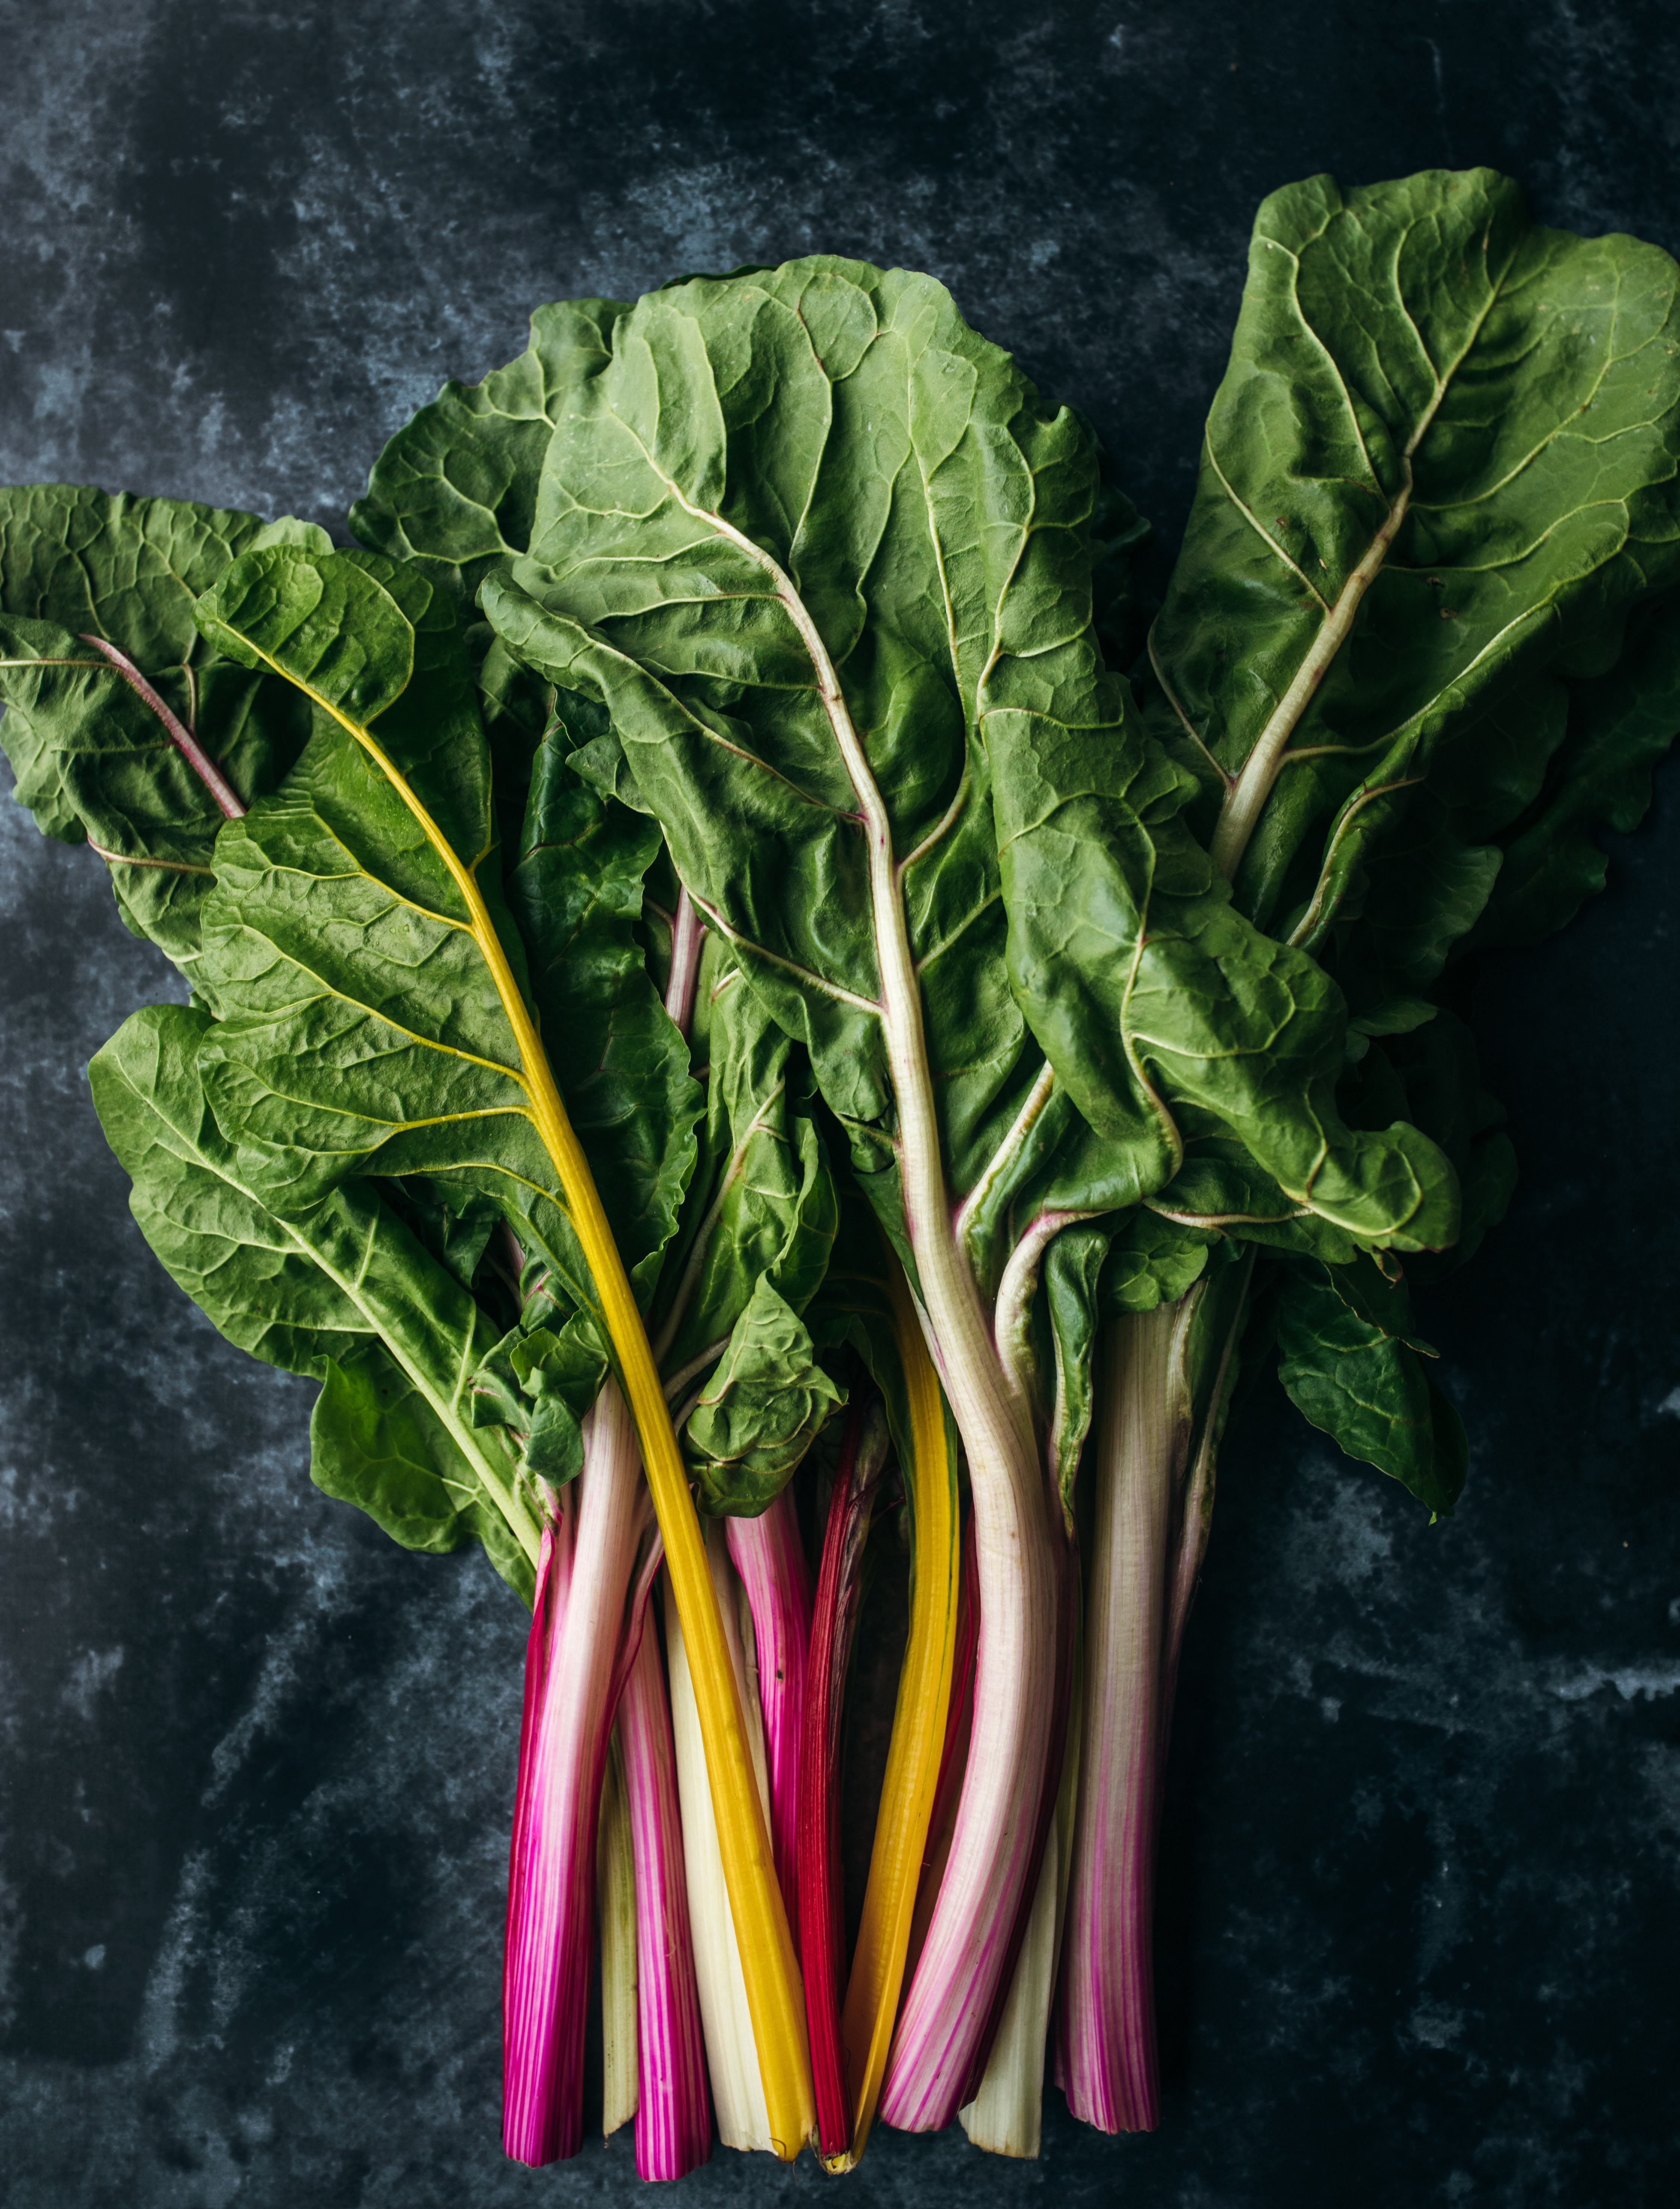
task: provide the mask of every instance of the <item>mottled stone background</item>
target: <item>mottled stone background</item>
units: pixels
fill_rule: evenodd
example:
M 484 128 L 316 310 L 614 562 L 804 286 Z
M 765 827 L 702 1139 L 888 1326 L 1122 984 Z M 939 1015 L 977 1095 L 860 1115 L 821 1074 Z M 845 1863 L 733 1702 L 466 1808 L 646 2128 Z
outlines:
M 1671 5 L 1470 4 L 803 4 L 801 0 L 4 1 L 0 10 L 0 481 L 56 477 L 338 519 L 384 436 L 449 374 L 475 376 L 517 352 L 532 304 L 823 247 L 935 270 L 976 322 L 1095 421 L 1169 545 L 1181 522 L 1260 195 L 1321 167 L 1350 182 L 1486 160 L 1520 176 L 1545 219 L 1680 244 L 1680 20 Z M 1675 1337 L 1677 791 L 1671 768 L 1652 824 L 1616 846 L 1611 894 L 1545 954 L 1488 963 L 1481 999 L 1490 1075 L 1510 1102 L 1525 1179 L 1511 1221 L 1427 1317 L 1476 1445 L 1466 1504 L 1439 1527 L 1376 1473 L 1342 1463 L 1273 1394 L 1231 1442 L 1172 1752 L 1160 1936 L 1167 2098 L 1158 2135 L 1111 2143 L 1073 2125 L 1053 2092 L 1037 2166 L 879 2133 L 849 2203 L 1125 2200 L 1198 2209 L 1669 2204 L 1680 2194 L 1680 1352 Z M 148 1260 L 87 1104 L 84 1062 L 131 1007 L 165 990 L 154 960 L 119 928 L 99 869 L 3 810 L 0 1276 L 0 2197 L 10 2209 L 431 2209 L 629 2196 L 629 2135 L 539 2175 L 498 2155 L 498 1950 L 522 1627 L 479 1560 L 411 1558 L 306 1482 L 308 1389 L 226 1349 Z M 686 2199 L 809 2197 L 827 2182 L 720 2152 Z

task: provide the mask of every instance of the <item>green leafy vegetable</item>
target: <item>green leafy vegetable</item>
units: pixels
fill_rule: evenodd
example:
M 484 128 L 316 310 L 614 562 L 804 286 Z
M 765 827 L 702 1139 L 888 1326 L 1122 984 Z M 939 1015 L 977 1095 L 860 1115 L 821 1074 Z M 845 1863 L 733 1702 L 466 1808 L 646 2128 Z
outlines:
M 625 309 L 612 301 L 558 302 L 534 311 L 527 352 L 474 387 L 451 382 L 390 441 L 371 472 L 367 494 L 351 509 L 350 526 L 362 544 L 397 561 L 414 561 L 468 600 L 488 569 L 528 546 L 537 484 L 554 426 L 586 380 L 606 364 L 614 323 Z
M 1065 1226 L 1128 1204 L 1170 1178 L 1183 1147 L 1175 1108 L 1200 1132 L 1235 1129 L 1273 1158 L 1298 1198 L 1376 1242 L 1450 1240 L 1456 1196 L 1446 1164 L 1408 1129 L 1374 1137 L 1340 1124 L 1328 1086 L 1345 1058 L 1340 1001 L 1316 969 L 1242 920 L 1176 816 L 1194 785 L 1146 749 L 1093 641 L 1090 540 L 1098 466 L 1081 426 L 1045 410 L 1008 358 L 974 336 L 930 280 L 817 257 L 775 272 L 685 284 L 647 298 L 613 324 L 611 361 L 580 386 L 549 444 L 528 556 L 485 581 L 484 607 L 512 650 L 556 683 L 601 698 L 612 727 L 577 760 L 599 786 L 657 816 L 689 896 L 733 948 L 752 990 L 809 1051 L 821 1091 L 850 1135 L 853 1166 L 919 1285 L 973 1477 L 987 1604 L 1056 1603 L 1039 1514 L 1030 1309 L 1044 1249 Z M 1038 1737 L 988 1745 L 1007 1785 L 1034 1786 L 1045 1752 L 1054 1642 L 1039 1626 L 1030 1684 L 1009 1706 Z M 1021 1848 L 994 1848 L 978 1814 L 958 1851 L 984 1916 L 1027 1876 Z M 941 2109 L 991 2001 L 966 1988 L 977 2013 L 934 2062 Z M 1101 876 L 1090 921 L 1069 931 L 1039 887 L 1055 878 L 1057 904 L 1089 867 Z
M 1298 1408 L 1312 1424 L 1328 1431 L 1346 1451 L 1399 1479 L 1437 1515 L 1450 1514 L 1463 1486 L 1467 1462 L 1467 1443 L 1458 1413 L 1423 1369 L 1417 1345 L 1397 1332 L 1392 1303 L 1372 1292 L 1368 1266 L 1357 1281 L 1343 1280 L 1338 1270 L 1307 1262 L 1287 1269 L 1280 1285 L 1277 1319 L 1280 1381 Z
M 301 751 L 311 728 L 308 705 L 287 683 L 239 665 L 207 643 L 193 623 L 193 604 L 246 549 L 280 543 L 327 551 L 324 531 L 289 519 L 265 524 L 254 516 L 165 499 L 137 499 L 83 487 L 46 485 L 0 491 L 0 737 L 15 767 L 17 796 L 45 833 L 72 844 L 86 839 L 108 864 L 120 913 L 133 932 L 153 941 L 198 984 L 199 912 L 210 888 L 214 839 L 230 810 L 275 786 Z M 226 786 L 220 798 L 170 732 L 171 715 Z M 138 683 L 103 647 L 115 648 Z
M 541 1524 L 505 1434 L 475 1427 L 468 1390 L 473 1369 L 494 1340 L 494 1326 L 449 1269 L 430 1254 L 369 1183 L 350 1179 L 309 1211 L 280 1219 L 250 1183 L 206 1105 L 197 1062 L 212 1023 L 202 1010 L 158 1006 L 135 1014 L 94 1058 L 89 1074 L 106 1138 L 133 1181 L 132 1211 L 156 1256 L 229 1339 L 273 1364 L 323 1381 L 312 1426 L 312 1474 L 321 1486 L 366 1510 L 386 1532 L 409 1547 L 447 1551 L 470 1538 L 482 1541 L 498 1570 L 529 1600 Z
M 503 898 L 492 828 L 491 767 L 454 605 L 422 576 L 370 555 L 250 555 L 204 604 L 204 626 L 229 648 L 274 665 L 368 738 L 329 721 L 285 785 L 224 832 L 205 921 L 205 960 L 225 1015 L 206 1044 L 207 1086 L 218 1114 L 280 1208 L 306 1207 L 348 1173 L 433 1174 L 488 1190 L 545 1254 L 571 1306 L 593 1310 L 596 1293 L 541 1127 L 545 1062 L 527 1067 L 516 1027 L 548 994 L 569 1047 L 558 1058 L 585 1148 L 602 1147 L 608 1213 L 629 1266 L 656 1264 L 687 1166 L 660 1111 L 684 1112 L 683 1053 L 634 954 L 631 914 L 599 885 L 544 902 L 551 868 L 578 852 L 577 821 L 556 822 L 570 792 L 546 769 L 533 786 L 526 910 L 539 912 L 547 932 L 533 948 L 540 988 Z M 618 1078 L 618 1051 L 640 1074 L 651 1055 L 656 1080 L 630 1088 Z
M 1557 737 L 1531 688 L 1545 674 L 1591 678 L 1615 661 L 1629 612 L 1680 578 L 1680 272 L 1665 252 L 1623 237 L 1586 240 L 1529 226 L 1515 185 L 1490 172 L 1437 172 L 1346 193 L 1324 177 L 1276 192 L 1261 208 L 1231 366 L 1211 411 L 1197 500 L 1152 646 L 1159 716 L 1211 769 L 1220 801 L 1210 845 L 1247 911 L 1311 948 L 1323 942 L 1376 846 L 1406 817 L 1406 796 L 1439 772 L 1457 785 L 1499 774 L 1514 730 L 1503 709 L 1528 688 L 1526 725 L 1544 755 Z M 1468 927 L 1493 877 L 1447 867 L 1443 929 Z

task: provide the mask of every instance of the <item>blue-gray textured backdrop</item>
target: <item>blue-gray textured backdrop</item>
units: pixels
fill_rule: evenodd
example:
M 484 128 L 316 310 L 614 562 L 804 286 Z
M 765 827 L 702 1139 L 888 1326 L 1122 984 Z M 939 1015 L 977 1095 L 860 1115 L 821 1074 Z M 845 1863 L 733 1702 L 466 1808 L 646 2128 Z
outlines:
M 1516 174 L 1546 220 L 1680 243 L 1680 18 L 1665 4 L 1367 0 L 1367 5 L 756 0 L 6 0 L 0 6 L 0 481 L 59 478 L 339 521 L 385 436 L 449 374 L 475 377 L 518 352 L 533 304 L 822 248 L 931 268 L 978 324 L 1093 418 L 1169 545 L 1189 502 L 1201 416 L 1223 363 L 1255 202 L 1274 184 L 1326 167 L 1348 183 L 1484 161 Z M 1511 1104 L 1524 1181 L 1511 1218 L 1460 1282 L 1425 1307 L 1475 1452 L 1465 1504 L 1441 1527 L 1373 1471 L 1345 1464 L 1271 1394 L 1232 1436 L 1171 1752 L 1159 1940 L 1167 2095 L 1158 2135 L 1112 2143 L 1074 2126 L 1052 2091 L 1037 2166 L 879 2132 L 847 2201 L 1129 2201 L 1201 2209 L 1653 2204 L 1675 2199 L 1680 1959 L 1680 1351 L 1675 1345 L 1677 788 L 1670 768 L 1651 824 L 1615 846 L 1611 893 L 1545 953 L 1486 962 L 1478 1006 L 1491 1080 Z M 306 1481 L 310 1391 L 224 1346 L 146 1254 L 87 1103 L 84 1062 L 132 1006 L 164 992 L 154 956 L 123 932 L 92 856 L 46 845 L 13 807 L 0 809 L 0 2198 L 9 2209 L 419 2209 L 629 2197 L 629 2135 L 539 2175 L 498 2153 L 499 1938 L 523 1635 L 520 1611 L 478 1557 L 411 1558 Z M 783 2200 L 828 2182 L 719 2152 L 686 2196 Z

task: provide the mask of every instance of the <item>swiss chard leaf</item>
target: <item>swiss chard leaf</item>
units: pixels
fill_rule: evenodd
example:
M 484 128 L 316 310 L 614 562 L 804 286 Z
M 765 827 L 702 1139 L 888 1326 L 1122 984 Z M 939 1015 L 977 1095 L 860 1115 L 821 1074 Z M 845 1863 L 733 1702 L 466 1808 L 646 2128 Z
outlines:
M 1274 193 L 1261 208 L 1231 365 L 1212 407 L 1196 503 L 1153 643 L 1158 726 L 1175 730 L 1219 805 L 1210 842 L 1247 912 L 1321 947 L 1387 838 L 1399 832 L 1441 851 L 1414 876 L 1412 945 L 1401 963 L 1419 974 L 1472 920 L 1494 872 L 1433 823 L 1406 824 L 1413 793 L 1442 774 L 1460 808 L 1535 781 L 1557 738 L 1556 713 L 1535 688 L 1546 675 L 1590 679 L 1615 660 L 1629 611 L 1680 578 L 1680 272 L 1665 253 L 1622 236 L 1590 240 L 1528 226 L 1515 185 L 1484 170 L 1437 172 L 1346 193 L 1323 177 Z M 1527 740 L 1534 763 L 1513 773 L 1510 751 Z
M 697 1369 L 717 1355 L 764 1280 L 796 1315 L 805 1309 L 825 1272 L 836 1228 L 837 1204 L 826 1147 L 814 1119 L 809 1070 L 799 1053 L 747 985 L 732 951 L 714 936 L 702 948 L 692 1047 L 707 1075 L 708 1113 L 681 1224 L 655 1301 L 658 1356 L 667 1377 Z
M 469 1387 L 473 1369 L 494 1339 L 494 1328 L 456 1275 L 431 1254 L 368 1182 L 348 1180 L 309 1211 L 282 1219 L 265 1205 L 207 1107 L 199 1072 L 200 1051 L 213 1023 L 201 1009 L 159 1006 L 135 1014 L 91 1062 L 93 1098 L 109 1141 L 134 1183 L 130 1207 L 163 1267 L 230 1340 L 267 1362 L 323 1382 L 312 1426 L 312 1475 L 328 1492 L 354 1502 L 406 1546 L 448 1551 L 468 1538 L 482 1540 L 498 1571 L 529 1600 L 540 1528 L 507 1435 L 475 1429 Z
M 528 545 L 538 481 L 555 424 L 581 383 L 607 364 L 613 323 L 625 310 L 614 301 L 558 302 L 535 310 L 527 352 L 473 387 L 452 382 L 390 440 L 371 472 L 367 494 L 350 510 L 350 527 L 363 545 L 394 559 L 419 561 L 431 575 L 469 600 L 485 572 Z
M 550 443 L 529 557 L 484 584 L 485 608 L 517 654 L 609 705 L 613 732 L 580 762 L 602 785 L 657 814 L 690 896 L 734 944 L 752 986 L 810 1052 L 821 1088 L 851 1135 L 855 1166 L 910 1263 L 900 1177 L 942 1172 L 954 1196 L 991 1185 L 1038 1143 L 1031 1219 L 1115 1209 L 1169 1177 L 1179 1134 L 1161 1099 L 1185 1088 L 1280 1156 L 1307 1201 L 1343 1208 L 1374 1239 L 1446 1240 L 1451 1232 L 1451 1179 L 1424 1145 L 1350 1137 L 1324 1095 L 1323 1068 L 1341 1062 L 1341 1011 L 1334 988 L 1232 914 L 1192 843 L 1180 834 L 1160 860 L 1152 837 L 1186 795 L 1185 779 L 1144 753 L 1092 641 L 1088 535 L 1097 474 L 1088 439 L 1070 415 L 1048 416 L 1007 358 L 974 336 L 931 280 L 819 258 L 760 276 L 688 284 L 648 298 L 613 327 L 611 362 L 582 388 Z M 1102 761 L 1108 811 L 1088 839 L 1121 883 L 1114 924 L 1045 950 L 1033 886 L 1014 897 L 998 846 L 1045 859 L 1066 889 L 1068 849 L 1037 836 L 1042 761 L 1061 745 L 1070 778 Z M 1109 985 L 1115 957 L 1143 952 L 1160 979 L 1142 1025 Z M 1147 934 L 1159 872 L 1208 940 Z M 1052 1113 L 1040 1045 L 1101 1138 Z M 1299 1060 L 1275 1075 L 1254 1044 L 1293 1021 Z M 937 1111 L 937 1159 L 922 1132 L 907 1170 L 902 1139 Z M 995 773 L 1013 792 L 1000 836 L 991 818 Z M 1076 970 L 1089 1009 L 1059 1002 L 1060 976 Z M 1183 958 L 1200 962 L 1188 996 L 1167 980 Z M 1243 1040 L 1207 1044 L 1225 1012 Z M 1065 1155 L 1042 1156 L 1052 1123 L 1069 1140 Z M 998 1279 L 997 1251 L 978 1251 L 977 1271 Z
M 277 785 L 308 740 L 309 705 L 277 677 L 240 665 L 208 645 L 193 624 L 192 605 L 246 548 L 284 542 L 327 551 L 325 532 L 289 519 L 266 524 L 255 516 L 164 499 L 136 499 L 82 487 L 45 485 L 0 491 L 0 733 L 16 775 L 16 795 L 45 833 L 68 842 L 88 841 L 108 864 L 121 917 L 197 982 L 200 909 L 211 885 L 213 843 L 228 811 L 172 736 L 166 716 L 172 715 L 240 804 Z M 119 651 L 142 683 L 133 683 L 98 641 Z
M 714 1514 L 756 1516 L 779 1495 L 828 1416 L 846 1399 L 818 1363 L 812 1339 L 802 1319 L 780 1296 L 767 1273 L 759 1276 L 720 1360 L 684 1423 L 685 1453 L 698 1479 L 702 1507 Z
M 1292 1399 L 1311 1423 L 1329 1433 L 1345 1452 L 1396 1478 L 1437 1515 L 1449 1515 L 1464 1485 L 1468 1448 L 1458 1412 L 1428 1376 L 1416 1345 L 1398 1330 L 1406 1315 L 1391 1291 L 1385 1295 L 1373 1268 L 1363 1260 L 1346 1271 L 1302 1261 L 1286 1267 L 1278 1285 L 1276 1317 L 1280 1379 Z
M 331 549 L 325 530 L 288 516 L 268 523 L 254 515 L 182 501 L 109 493 L 87 486 L 45 485 L 0 490 L 0 608 L 8 616 L 47 622 L 77 635 L 93 634 L 116 645 L 148 677 L 210 665 L 215 654 L 195 623 L 195 603 L 246 551 L 286 544 L 322 553 Z
M 503 901 L 494 830 L 491 763 L 453 599 L 419 575 L 374 557 L 274 551 L 244 559 L 201 609 L 205 629 L 229 649 L 278 668 L 323 707 L 323 726 L 286 785 L 224 833 L 205 921 L 205 955 L 226 1015 L 206 1042 L 206 1077 L 215 1110 L 277 1209 L 306 1209 L 350 1173 L 428 1174 L 492 1193 L 526 1243 L 542 1249 L 570 1308 L 596 1309 L 596 1289 L 573 1227 L 556 1161 L 554 1079 L 576 1104 L 575 1136 L 608 1165 L 600 1183 L 623 1259 L 647 1284 L 672 1221 L 691 1141 L 682 1052 L 633 954 L 628 901 L 594 888 L 572 900 L 556 887 L 574 853 L 600 861 L 576 821 L 557 827 L 546 773 L 533 792 L 532 895 L 557 934 L 525 947 Z M 547 997 L 565 1043 L 551 1064 L 535 1030 Z

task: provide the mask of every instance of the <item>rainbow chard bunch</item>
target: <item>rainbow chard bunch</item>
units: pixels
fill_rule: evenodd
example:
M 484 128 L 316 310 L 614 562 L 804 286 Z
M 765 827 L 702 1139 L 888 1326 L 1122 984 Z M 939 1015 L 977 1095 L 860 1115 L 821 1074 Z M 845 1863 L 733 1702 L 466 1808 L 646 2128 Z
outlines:
M 609 2128 L 632 2117 L 644 2176 L 683 2173 L 723 2140 L 850 2169 L 880 2120 L 1034 2154 L 1047 2049 L 1075 2116 L 1112 2132 L 1159 2122 L 1152 1971 L 1154 1841 L 1179 1651 L 1211 1524 L 1216 1454 L 1237 1377 L 1270 1361 L 1305 1416 L 1445 1515 L 1464 1480 L 1466 1441 L 1414 1327 L 1408 1288 L 1466 1259 L 1509 1199 L 1514 1159 L 1475 1064 L 1466 954 L 1559 926 L 1604 878 L 1596 830 L 1633 825 L 1680 714 L 1680 274 L 1653 248 L 1531 230 L 1512 186 L 1479 171 L 1347 193 L 1321 178 L 1268 200 L 1184 545 L 1152 624 L 1131 568 L 1142 534 L 1081 420 L 1051 406 L 930 279 L 827 257 L 539 311 L 527 353 L 477 387 L 448 386 L 386 448 L 341 553 L 306 526 L 57 488 L 0 494 L 0 675 L 20 799 L 107 859 L 123 917 L 190 978 L 194 1003 L 138 1013 L 93 1062 L 94 1098 L 160 1258 L 232 1339 L 319 1381 L 311 1472 L 412 1547 L 478 1541 L 532 1608 L 505 1952 L 505 2146 L 535 2164 L 581 2145 L 582 2031 L 599 1910 Z M 858 1938 L 846 1953 L 838 1840 L 848 1665 L 871 1540 L 909 1547 L 911 1616 Z

